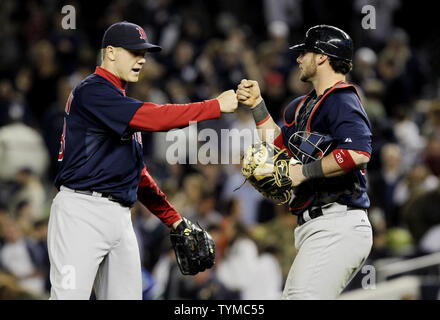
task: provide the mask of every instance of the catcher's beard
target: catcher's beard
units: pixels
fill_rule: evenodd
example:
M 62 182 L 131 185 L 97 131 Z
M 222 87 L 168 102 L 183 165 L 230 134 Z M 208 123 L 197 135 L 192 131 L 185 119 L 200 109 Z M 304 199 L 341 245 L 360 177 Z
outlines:
M 315 59 L 311 59 L 309 64 L 306 66 L 303 65 L 303 68 L 300 76 L 300 80 L 304 82 L 310 82 L 312 78 L 316 75 L 317 70 L 317 66 L 314 60 Z

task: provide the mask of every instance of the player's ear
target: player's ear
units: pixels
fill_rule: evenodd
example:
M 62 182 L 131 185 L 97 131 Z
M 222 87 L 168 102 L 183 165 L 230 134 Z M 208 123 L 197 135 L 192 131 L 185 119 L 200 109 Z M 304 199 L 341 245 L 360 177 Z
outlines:
M 317 63 L 318 65 L 322 65 L 324 63 L 328 60 L 328 56 L 324 54 L 318 54 L 318 58 L 317 56 L 318 60 Z
M 105 57 L 112 61 L 116 60 L 116 48 L 112 46 L 107 46 L 105 49 Z

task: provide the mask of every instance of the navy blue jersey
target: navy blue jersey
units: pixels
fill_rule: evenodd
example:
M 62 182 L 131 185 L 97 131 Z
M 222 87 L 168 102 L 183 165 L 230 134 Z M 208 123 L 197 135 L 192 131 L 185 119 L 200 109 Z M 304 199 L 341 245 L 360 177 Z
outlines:
M 308 132 L 316 132 L 333 138 L 331 149 L 326 154 L 335 149 L 345 149 L 354 150 L 369 154 L 372 152 L 371 141 L 372 136 L 370 123 L 354 86 L 341 82 L 325 91 L 322 97 L 317 97 L 319 101 L 315 109 L 309 110 L 310 114 L 305 117 L 300 117 L 307 111 L 304 105 L 317 96 L 314 91 L 307 95 L 293 100 L 287 107 L 284 114 L 285 125 L 281 129 L 282 135 L 277 139 L 279 144 L 282 136 L 282 144 L 294 155 L 296 150 L 292 150 L 290 140 L 297 130 L 304 130 Z M 313 205 L 322 205 L 326 203 L 335 201 L 350 206 L 360 208 L 369 208 L 370 202 L 366 190 L 367 183 L 365 174 L 365 170 L 358 169 L 341 176 L 321 179 L 312 186 L 316 195 Z M 299 119 L 305 119 L 300 123 Z M 305 210 L 299 210 L 299 214 Z
M 55 179 L 55 184 L 58 189 L 62 184 L 72 189 L 97 191 L 103 193 L 108 193 L 130 206 L 136 201 L 137 188 L 140 180 L 143 166 L 141 138 L 141 134 L 129 128 L 129 123 L 136 111 L 142 106 L 143 102 L 125 96 L 125 92 L 122 85 L 118 85 L 116 77 L 109 80 L 101 69 L 100 73 L 92 74 L 80 83 L 72 92 L 66 105 L 64 126 L 59 157 L 59 171 Z

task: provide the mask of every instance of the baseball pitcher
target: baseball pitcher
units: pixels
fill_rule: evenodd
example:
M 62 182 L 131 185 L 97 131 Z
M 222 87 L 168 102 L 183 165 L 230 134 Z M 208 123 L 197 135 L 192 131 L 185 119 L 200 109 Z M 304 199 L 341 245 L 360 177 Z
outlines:
M 182 274 L 195 274 L 214 265 L 215 249 L 214 242 L 207 232 L 181 216 L 168 201 L 148 172 L 142 157 L 142 144 L 140 131 L 163 131 L 186 126 L 191 122 L 218 118 L 221 112 L 233 112 L 237 106 L 236 93 L 232 90 L 226 91 L 215 99 L 182 105 L 174 104 L 159 105 L 134 99 L 126 96 L 125 89 L 127 82 L 137 82 L 141 69 L 146 62 L 145 53 L 161 51 L 160 47 L 148 42 L 144 31 L 140 26 L 124 21 L 110 26 L 105 32 L 102 42 L 102 64 L 73 90 L 66 104 L 63 130 L 58 160 L 60 165 L 54 184 L 59 190 L 51 206 L 48 235 L 48 246 L 50 262 L 51 299 L 89 299 L 93 288 L 97 299 L 142 299 L 141 261 L 138 246 L 131 222 L 130 209 L 137 199 L 171 229 L 170 236 Z
M 370 203 L 366 190 L 365 168 L 370 159 L 372 134 L 369 121 L 355 87 L 345 81 L 346 75 L 352 68 L 353 43 L 348 34 L 333 26 L 319 25 L 308 29 L 304 43 L 289 48 L 300 53 L 297 59 L 301 81 L 312 83 L 314 89 L 306 95 L 295 99 L 285 109 L 283 127 L 278 127 L 266 109 L 257 81 L 243 80 L 238 87 L 237 96 L 239 102 L 251 108 L 262 142 L 251 146 L 243 160 L 243 174 L 260 192 L 269 197 L 289 204 L 293 214 L 297 216 L 297 226 L 295 230 L 295 244 L 297 255 L 290 270 L 283 293 L 282 299 L 335 299 L 360 268 L 370 253 L 372 242 L 372 230 L 367 214 Z

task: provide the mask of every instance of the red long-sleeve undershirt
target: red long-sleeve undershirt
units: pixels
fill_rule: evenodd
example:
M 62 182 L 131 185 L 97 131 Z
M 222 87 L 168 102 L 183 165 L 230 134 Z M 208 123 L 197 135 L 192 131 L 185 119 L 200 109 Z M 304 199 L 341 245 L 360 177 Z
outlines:
M 171 227 L 173 223 L 181 219 L 181 216 L 175 209 L 168 201 L 165 194 L 159 188 L 154 180 L 150 175 L 146 169 L 146 167 L 144 167 L 141 174 L 141 180 L 138 186 L 138 193 L 137 191 L 138 200 L 155 215 L 166 225 L 169 227 Z
M 293 153 L 285 146 L 283 140 L 283 135 L 281 131 L 280 133 L 274 141 L 274 145 L 280 148 L 281 149 L 286 149 L 290 157 L 294 157 Z
M 185 104 L 169 104 L 159 105 L 152 103 L 145 103 L 138 109 L 129 123 L 130 127 L 137 130 L 148 131 L 165 131 L 176 128 L 188 126 L 190 121 L 197 121 L 197 122 L 210 119 L 215 119 L 220 117 L 220 106 L 217 99 L 213 99 L 200 102 Z

